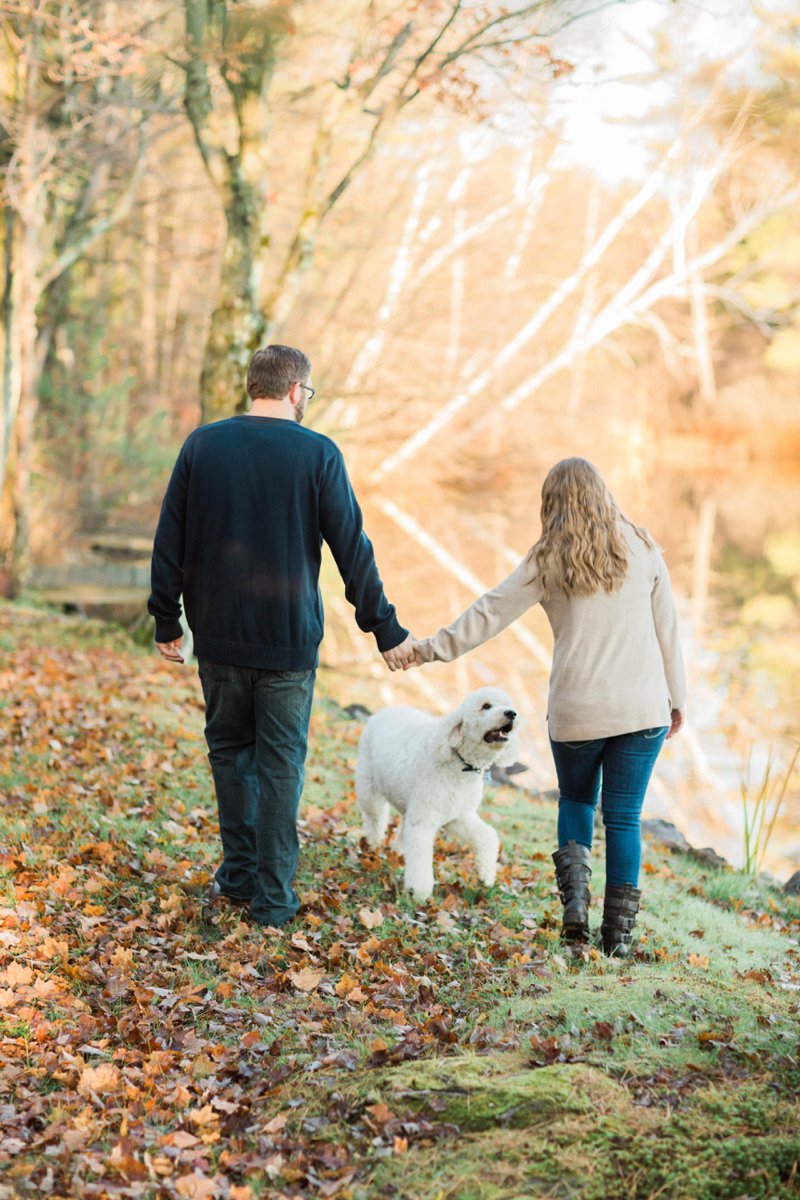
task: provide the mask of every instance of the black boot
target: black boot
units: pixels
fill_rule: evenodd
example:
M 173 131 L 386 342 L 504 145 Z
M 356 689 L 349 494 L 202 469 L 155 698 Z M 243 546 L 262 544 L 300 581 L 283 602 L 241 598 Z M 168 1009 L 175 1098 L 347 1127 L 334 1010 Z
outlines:
M 609 956 L 626 957 L 629 953 L 631 937 L 640 903 L 641 891 L 629 884 L 623 886 L 613 885 L 606 885 L 601 935 L 604 952 Z
M 589 916 L 588 912 L 590 901 L 589 883 L 591 876 L 591 850 L 572 840 L 551 855 L 556 867 L 556 879 L 560 897 L 564 906 L 562 933 L 562 937 L 569 942 L 586 942 L 589 936 Z

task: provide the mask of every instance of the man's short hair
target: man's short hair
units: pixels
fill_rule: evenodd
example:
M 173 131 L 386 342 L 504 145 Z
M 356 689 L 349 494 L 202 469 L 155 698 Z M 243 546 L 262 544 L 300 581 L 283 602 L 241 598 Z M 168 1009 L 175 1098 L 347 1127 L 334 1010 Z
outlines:
M 310 375 L 311 363 L 307 356 L 301 351 L 291 347 L 280 345 L 270 345 L 255 352 L 248 366 L 246 388 L 251 399 L 282 399 L 288 392 L 293 383 L 306 381 Z

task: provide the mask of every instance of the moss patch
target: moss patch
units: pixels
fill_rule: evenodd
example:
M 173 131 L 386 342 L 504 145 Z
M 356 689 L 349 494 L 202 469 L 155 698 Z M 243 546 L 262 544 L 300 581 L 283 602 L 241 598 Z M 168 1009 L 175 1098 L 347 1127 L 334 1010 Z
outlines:
M 577 1064 L 559 1064 L 539 1069 L 519 1069 L 519 1057 L 504 1055 L 485 1057 L 469 1055 L 402 1065 L 395 1069 L 388 1078 L 387 1103 L 406 1106 L 417 1112 L 437 1115 L 438 1119 L 457 1125 L 462 1132 L 476 1132 L 500 1125 L 520 1129 L 551 1120 L 560 1114 L 624 1110 L 631 1103 L 625 1089 L 596 1069 Z

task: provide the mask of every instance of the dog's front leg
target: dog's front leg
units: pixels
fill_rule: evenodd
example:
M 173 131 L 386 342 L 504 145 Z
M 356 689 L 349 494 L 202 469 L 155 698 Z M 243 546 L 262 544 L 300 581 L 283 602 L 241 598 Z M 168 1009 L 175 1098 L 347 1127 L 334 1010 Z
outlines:
M 495 883 L 499 850 L 499 838 L 494 828 L 485 822 L 475 813 L 449 823 L 446 829 L 464 842 L 475 853 L 477 873 L 480 881 L 487 886 L 491 886 Z
M 403 821 L 402 836 L 403 851 L 405 862 L 404 888 L 411 892 L 417 901 L 423 902 L 429 899 L 432 893 L 434 884 L 433 865 L 433 850 L 436 827 L 413 822 L 406 816 Z

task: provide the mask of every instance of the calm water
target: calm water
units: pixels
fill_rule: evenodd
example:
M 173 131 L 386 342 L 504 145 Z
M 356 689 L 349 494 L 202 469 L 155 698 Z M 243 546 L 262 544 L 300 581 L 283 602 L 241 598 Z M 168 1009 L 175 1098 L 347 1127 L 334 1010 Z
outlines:
M 402 620 L 420 637 L 434 632 L 510 571 L 538 533 L 539 488 L 548 467 L 567 453 L 582 453 L 598 464 L 627 514 L 651 530 L 665 550 L 679 607 L 690 682 L 689 725 L 663 752 L 646 803 L 646 814 L 673 820 L 694 845 L 711 845 L 737 866 L 743 861 L 742 781 L 754 793 L 768 766 L 778 778 L 800 736 L 800 472 L 796 464 L 749 464 L 723 447 L 625 426 L 624 435 L 608 427 L 604 439 L 574 424 L 569 437 L 552 421 L 537 429 L 532 424 L 501 441 L 490 436 L 409 465 L 378 485 L 367 482 L 374 457 L 367 446 L 348 453 L 384 581 Z M 523 742 L 529 782 L 543 789 L 556 785 L 545 728 L 547 666 L 552 637 L 543 611 L 535 608 L 516 626 L 455 664 L 438 664 L 393 677 L 369 653 L 369 643 L 355 628 L 334 576 L 325 585 L 329 629 L 322 662 L 337 671 L 332 689 L 345 704 L 359 699 L 370 707 L 407 702 L 444 713 L 475 687 L 494 682 L 511 692 L 526 720 Z M 783 879 L 800 866 L 800 770 L 791 782 L 763 865 Z

